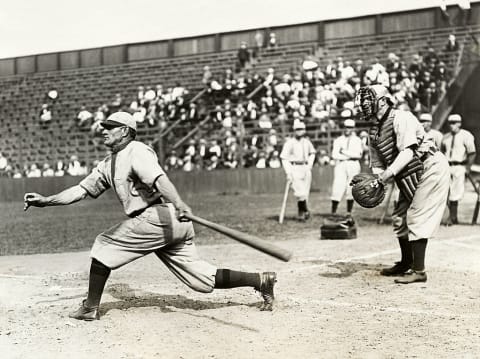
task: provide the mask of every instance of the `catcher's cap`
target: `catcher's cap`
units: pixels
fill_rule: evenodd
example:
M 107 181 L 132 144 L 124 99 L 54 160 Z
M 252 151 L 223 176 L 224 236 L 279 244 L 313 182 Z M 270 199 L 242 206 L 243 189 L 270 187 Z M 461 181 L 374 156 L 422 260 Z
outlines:
M 368 87 L 374 92 L 374 93 L 377 100 L 384 97 L 388 99 L 393 103 L 393 99 L 390 93 L 386 87 L 381 85 L 375 84 L 377 85 L 372 85 Z
M 421 122 L 432 122 L 432 115 L 428 113 L 424 113 L 420 115 L 419 120 Z
M 355 126 L 355 121 L 351 119 L 348 119 L 344 121 L 344 127 L 349 128 L 354 128 Z
M 295 121 L 293 125 L 293 129 L 296 130 L 301 129 L 305 130 L 306 128 L 305 124 L 301 121 Z
M 127 112 L 116 112 L 112 114 L 106 119 L 107 120 L 101 122 L 102 127 L 106 128 L 110 128 L 122 126 L 126 126 L 134 130 L 135 132 L 137 129 L 137 125 L 135 120 L 131 114 Z
M 457 114 L 451 114 L 453 115 L 449 115 L 448 120 L 448 122 L 455 123 L 461 122 L 462 120 L 461 116 Z

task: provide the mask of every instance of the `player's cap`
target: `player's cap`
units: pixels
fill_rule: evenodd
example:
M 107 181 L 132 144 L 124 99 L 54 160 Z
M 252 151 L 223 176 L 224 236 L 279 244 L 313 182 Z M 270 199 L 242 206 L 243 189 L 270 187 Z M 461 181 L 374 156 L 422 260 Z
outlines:
M 432 115 L 428 113 L 424 113 L 419 116 L 419 121 L 422 122 L 432 122 Z
M 137 129 L 137 124 L 135 120 L 131 114 L 127 112 L 116 112 L 112 114 L 106 119 L 107 120 L 101 122 L 102 127 L 106 128 L 110 128 L 122 126 L 126 126 L 134 130 L 135 132 Z
M 301 129 L 305 130 L 306 128 L 305 124 L 301 121 L 294 121 L 293 128 L 295 130 Z
M 456 114 L 452 114 L 448 116 L 448 122 L 454 123 L 458 123 L 462 121 L 462 119 L 460 115 Z
M 349 128 L 354 128 L 355 126 L 355 121 L 351 119 L 346 119 L 343 124 L 344 124 L 344 127 Z

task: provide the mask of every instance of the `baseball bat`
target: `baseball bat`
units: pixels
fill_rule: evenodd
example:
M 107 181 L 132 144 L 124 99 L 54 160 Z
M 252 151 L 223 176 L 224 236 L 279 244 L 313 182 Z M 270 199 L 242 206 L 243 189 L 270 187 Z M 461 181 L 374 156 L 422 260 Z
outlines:
M 282 205 L 279 217 L 279 223 L 282 224 L 284 220 L 284 216 L 285 214 L 288 197 L 290 186 L 290 182 L 288 181 L 287 180 L 283 198 Z
M 477 223 L 479 213 L 480 205 L 480 190 L 477 186 L 474 180 L 470 174 L 467 175 L 467 176 L 475 190 L 475 191 L 477 194 L 477 198 L 473 213 L 472 220 L 471 224 L 474 225 Z
M 208 220 L 202 218 L 194 215 L 185 215 L 185 217 L 196 223 L 197 223 L 214 230 L 242 243 L 252 247 L 262 252 L 272 256 L 278 259 L 288 262 L 292 256 L 292 252 L 278 247 L 259 238 L 245 233 Z

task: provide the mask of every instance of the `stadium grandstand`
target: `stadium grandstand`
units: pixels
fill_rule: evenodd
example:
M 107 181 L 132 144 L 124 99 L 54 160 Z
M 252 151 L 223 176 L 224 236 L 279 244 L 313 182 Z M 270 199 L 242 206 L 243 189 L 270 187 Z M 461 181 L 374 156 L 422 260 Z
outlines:
M 477 91 L 480 26 L 480 3 L 473 1 L 468 12 L 454 5 L 339 19 L 330 19 L 294 25 L 269 27 L 181 38 L 0 59 L 0 151 L 6 164 L 1 170 L 2 176 L 18 178 L 68 174 L 82 175 L 106 154 L 97 124 L 110 113 L 122 109 L 134 114 L 139 126 L 138 138 L 155 148 L 165 168 L 186 170 L 252 167 L 263 168 L 275 162 L 284 139 L 289 136 L 294 120 L 306 122 L 308 134 L 318 151 L 318 163 L 327 163 L 333 139 L 340 133 L 343 119 L 355 117 L 352 98 L 356 87 L 366 83 L 381 83 L 390 88 L 399 105 L 416 112 L 432 112 L 435 128 L 441 128 L 447 116 L 453 109 L 464 114 L 466 127 L 478 134 L 479 128 L 476 119 L 480 110 L 475 101 L 461 96 L 467 91 Z M 356 128 L 360 134 L 365 127 L 359 121 Z

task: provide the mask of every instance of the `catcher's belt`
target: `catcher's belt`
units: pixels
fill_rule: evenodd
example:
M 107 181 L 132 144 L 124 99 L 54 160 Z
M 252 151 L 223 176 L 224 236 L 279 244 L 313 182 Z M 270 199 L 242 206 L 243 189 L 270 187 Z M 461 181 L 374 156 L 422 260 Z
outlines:
M 395 111 L 390 109 L 384 118 L 376 123 L 370 130 L 370 144 L 380 153 L 381 159 L 385 167 L 388 167 L 395 159 L 399 152 L 396 145 L 396 137 L 394 131 L 393 124 L 395 116 Z M 408 201 L 412 200 L 421 178 L 424 168 L 422 162 L 414 152 L 414 156 L 412 159 L 395 177 L 395 181 L 399 189 Z

